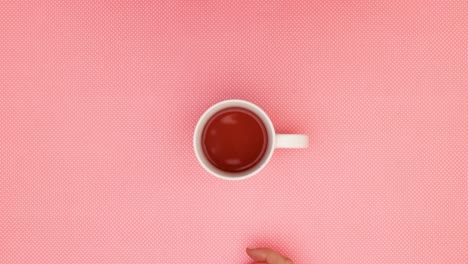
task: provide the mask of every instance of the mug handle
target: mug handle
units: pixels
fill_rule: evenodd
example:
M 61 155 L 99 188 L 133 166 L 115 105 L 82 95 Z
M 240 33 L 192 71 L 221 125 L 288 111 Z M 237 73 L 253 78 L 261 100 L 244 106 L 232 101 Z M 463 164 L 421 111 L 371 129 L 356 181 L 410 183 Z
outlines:
M 306 148 L 308 147 L 309 139 L 308 135 L 302 134 L 276 134 L 275 137 L 275 148 Z

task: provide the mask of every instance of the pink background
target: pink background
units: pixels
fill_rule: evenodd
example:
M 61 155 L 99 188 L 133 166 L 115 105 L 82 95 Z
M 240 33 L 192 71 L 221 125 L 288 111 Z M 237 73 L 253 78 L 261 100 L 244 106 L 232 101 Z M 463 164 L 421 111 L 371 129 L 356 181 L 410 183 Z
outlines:
M 468 1 L 427 1 L 394 3 L 352 2 L 253 2 L 192 1 L 88 3 L 1 1 L 0 10 L 0 263 L 250 263 L 243 249 L 247 246 L 269 246 L 300 263 L 468 263 Z M 267 168 L 252 178 L 238 182 L 224 181 L 208 175 L 197 162 L 192 149 L 192 135 L 197 119 L 207 107 L 221 100 L 233 98 L 246 99 L 259 105 L 270 115 L 278 132 L 308 133 L 312 139 L 308 150 L 277 150 Z

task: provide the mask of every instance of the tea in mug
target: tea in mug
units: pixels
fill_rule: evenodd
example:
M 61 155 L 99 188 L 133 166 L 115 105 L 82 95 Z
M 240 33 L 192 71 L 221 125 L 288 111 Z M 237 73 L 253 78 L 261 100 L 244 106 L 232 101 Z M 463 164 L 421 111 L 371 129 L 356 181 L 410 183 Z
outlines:
M 265 154 L 268 144 L 268 136 L 266 128 L 262 120 L 254 113 L 246 109 L 239 107 L 230 107 L 222 110 L 213 115 L 208 121 L 205 126 L 202 135 L 202 145 L 203 151 L 206 157 L 212 165 L 221 170 L 229 172 L 239 172 L 247 170 L 259 163 Z

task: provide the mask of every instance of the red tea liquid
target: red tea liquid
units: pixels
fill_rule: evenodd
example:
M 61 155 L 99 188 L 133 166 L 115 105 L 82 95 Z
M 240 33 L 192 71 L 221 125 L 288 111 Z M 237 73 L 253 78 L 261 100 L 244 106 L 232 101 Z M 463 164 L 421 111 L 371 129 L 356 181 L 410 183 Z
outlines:
M 239 172 L 247 170 L 255 166 L 262 158 L 266 151 L 268 140 L 267 132 L 264 124 L 260 118 L 255 114 L 247 109 L 236 107 L 221 110 L 211 117 L 205 126 L 202 135 L 202 145 L 204 153 L 208 160 L 216 167 L 224 171 L 233 172 Z

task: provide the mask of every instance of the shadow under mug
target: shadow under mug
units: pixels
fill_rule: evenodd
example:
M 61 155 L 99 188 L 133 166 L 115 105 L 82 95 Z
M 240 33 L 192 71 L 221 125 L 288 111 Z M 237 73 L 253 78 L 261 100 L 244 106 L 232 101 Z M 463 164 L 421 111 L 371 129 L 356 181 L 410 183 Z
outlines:
M 248 101 L 236 99 L 232 99 L 219 102 L 207 109 L 200 118 L 195 128 L 193 140 L 195 154 L 198 160 L 204 169 L 216 177 L 227 180 L 239 180 L 248 178 L 256 174 L 264 168 L 270 160 L 273 154 L 275 148 L 307 148 L 309 140 L 308 136 L 303 134 L 276 134 L 273 124 L 267 114 L 258 106 Z M 246 109 L 254 113 L 261 119 L 265 126 L 267 132 L 268 140 L 266 151 L 261 160 L 253 167 L 247 170 L 239 172 L 232 172 L 224 171 L 214 166 L 206 157 L 203 151 L 202 142 L 202 134 L 206 124 L 213 115 L 224 109 L 233 107 L 238 107 Z

